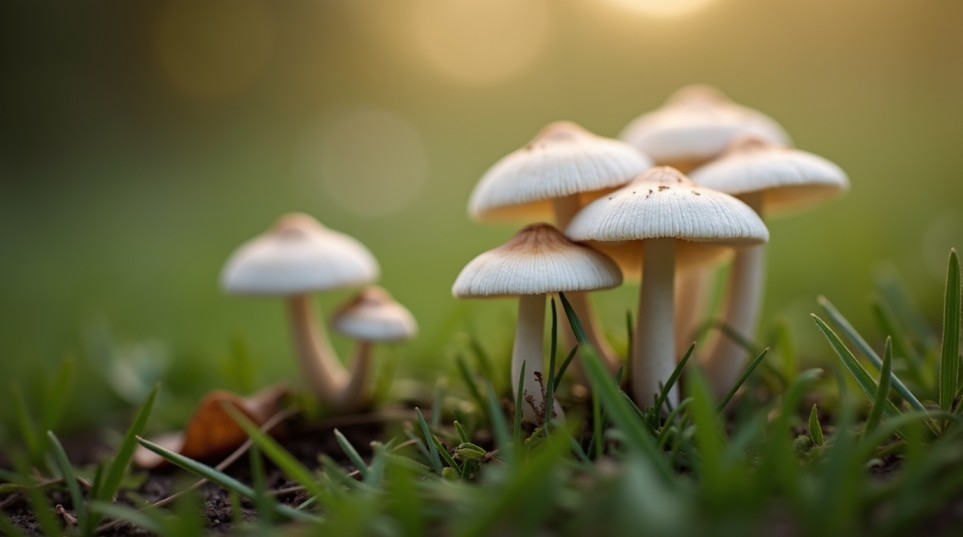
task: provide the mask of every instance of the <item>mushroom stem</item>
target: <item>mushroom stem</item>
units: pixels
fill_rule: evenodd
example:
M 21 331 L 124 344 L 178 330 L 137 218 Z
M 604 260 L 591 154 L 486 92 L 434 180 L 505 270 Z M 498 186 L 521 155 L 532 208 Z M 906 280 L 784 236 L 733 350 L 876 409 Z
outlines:
M 528 401 L 529 396 L 533 398 L 534 407 L 540 410 L 544 402 L 543 385 L 548 379 L 542 375 L 544 321 L 545 315 L 545 295 L 520 295 L 516 333 L 513 348 L 511 372 L 512 378 L 513 396 L 517 399 L 520 388 L 522 392 L 523 420 L 537 424 L 539 417 Z M 562 410 L 556 402 L 554 411 L 558 417 L 562 417 Z M 519 379 L 524 364 L 525 376 L 520 386 Z M 536 380 L 541 374 L 542 382 Z
M 661 390 L 659 384 L 667 382 L 676 365 L 674 338 L 674 279 L 676 240 L 672 238 L 657 238 L 643 240 L 644 263 L 643 268 L 643 284 L 640 291 L 638 312 L 632 363 L 632 386 L 636 403 L 641 407 L 652 405 Z M 672 405 L 678 404 L 678 387 L 674 385 L 666 400 Z
M 746 340 L 750 341 L 754 340 L 764 287 L 766 251 L 765 244 L 736 249 L 730 273 L 727 291 L 726 303 L 722 319 L 733 331 Z M 703 359 L 702 366 L 715 396 L 720 399 L 727 393 L 738 378 L 749 359 L 749 351 L 732 338 L 717 332 L 714 342 Z M 761 192 L 738 196 L 761 216 L 762 196 Z
M 339 395 L 338 407 L 343 410 L 355 410 L 363 406 L 368 397 L 367 390 L 373 369 L 373 342 L 359 341 L 356 349 L 355 356 L 350 368 L 348 384 Z
M 594 315 L 586 294 L 582 292 L 567 292 L 566 296 L 584 329 L 586 337 L 606 364 L 610 371 L 615 372 L 619 365 L 620 361 L 618 356 L 609 344 L 605 336 L 597 326 Z M 566 229 L 574 216 L 581 209 L 581 205 L 578 193 L 553 200 L 553 209 L 557 227 L 562 230 Z M 566 318 L 562 317 L 559 321 L 563 326 L 562 331 L 569 349 L 578 342 Z M 587 383 L 581 362 L 577 362 L 576 374 L 583 383 Z
M 697 338 L 697 334 L 705 314 L 707 295 L 710 290 L 711 269 L 696 268 L 680 274 L 675 283 L 675 348 L 680 350 L 688 348 Z
M 310 390 L 323 405 L 337 405 L 339 393 L 346 384 L 346 371 L 337 358 L 327 337 L 323 324 L 316 322 L 308 295 L 293 295 L 288 301 L 293 336 L 301 372 Z

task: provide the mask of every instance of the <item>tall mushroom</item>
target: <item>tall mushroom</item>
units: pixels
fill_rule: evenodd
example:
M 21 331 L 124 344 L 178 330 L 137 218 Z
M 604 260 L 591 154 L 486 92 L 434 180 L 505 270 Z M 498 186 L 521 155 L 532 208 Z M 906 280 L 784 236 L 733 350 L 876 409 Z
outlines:
M 618 137 L 648 155 L 659 165 L 670 165 L 687 174 L 694 168 L 719 156 L 733 140 L 742 135 L 756 135 L 777 145 L 790 145 L 789 136 L 777 122 L 761 112 L 734 102 L 718 89 L 706 85 L 694 84 L 677 89 L 659 109 L 639 116 L 624 128 Z M 690 343 L 696 330 L 701 324 L 707 300 L 711 262 L 707 262 L 704 267 L 687 271 L 676 281 L 676 345 L 681 347 Z
M 310 302 L 310 293 L 365 285 L 378 278 L 379 268 L 373 256 L 361 243 L 346 235 L 326 228 L 309 215 L 296 213 L 282 216 L 269 231 L 243 244 L 230 256 L 221 273 L 221 286 L 229 294 L 283 297 L 287 299 L 293 338 L 302 375 L 310 390 L 322 404 L 336 408 L 342 392 L 348 383 L 347 372 L 334 353 L 322 324 L 316 322 Z
M 733 197 L 697 186 L 681 173 L 670 167 L 656 167 L 644 173 L 624 187 L 589 204 L 573 219 L 566 233 L 571 239 L 614 242 L 638 241 L 637 256 L 643 259 L 643 272 L 631 365 L 632 386 L 636 402 L 641 406 L 650 404 L 675 367 L 674 316 L 673 286 L 678 246 L 685 241 L 715 245 L 741 246 L 765 242 L 768 238 L 768 231 L 758 216 L 746 205 Z M 674 386 L 667 399 L 672 404 L 678 403 L 678 389 Z
M 406 308 L 397 302 L 382 287 L 372 286 L 362 290 L 351 300 L 337 311 L 332 319 L 332 327 L 340 334 L 356 340 L 358 344 L 351 366 L 348 383 L 340 395 L 339 408 L 354 409 L 363 407 L 368 400 L 368 389 L 372 366 L 373 343 L 388 343 L 405 341 L 414 337 L 417 332 L 417 324 L 414 318 Z
M 776 146 L 756 137 L 743 137 L 735 141 L 721 158 L 694 171 L 691 176 L 694 181 L 702 186 L 737 196 L 765 218 L 811 206 L 839 195 L 848 188 L 848 177 L 838 166 L 823 158 L 807 152 Z M 723 319 L 739 335 L 749 340 L 755 337 L 765 278 L 765 246 L 759 245 L 740 250 L 736 253 L 730 274 Z M 710 384 L 717 396 L 722 396 L 729 390 L 746 364 L 747 353 L 732 339 L 718 335 L 707 353 L 702 356 L 703 366 L 707 371 Z
M 544 127 L 531 142 L 501 159 L 486 172 L 472 192 L 469 203 L 469 213 L 475 220 L 484 221 L 512 219 L 533 222 L 552 218 L 560 229 L 564 229 L 578 210 L 588 201 L 606 191 L 622 185 L 652 165 L 649 159 L 624 142 L 592 134 L 573 122 L 559 121 Z M 594 321 L 587 299 L 582 293 L 571 293 L 568 298 L 583 324 L 588 338 L 614 371 L 619 360 Z M 562 330 L 571 344 L 575 340 L 568 328 Z
M 527 422 L 538 422 L 538 410 L 544 405 L 542 374 L 545 295 L 560 292 L 587 291 L 615 287 L 621 283 L 622 277 L 618 267 L 604 255 L 589 247 L 571 242 L 553 226 L 544 223 L 526 226 L 505 244 L 482 254 L 470 261 L 459 274 L 452 288 L 453 295 L 458 298 L 479 298 L 517 296 L 519 300 L 518 318 L 512 357 L 512 379 L 513 393 L 517 396 L 521 389 L 524 402 L 523 417 Z M 524 363 L 525 377 L 520 386 L 519 379 Z M 561 414 L 561 408 L 555 403 L 554 413 Z

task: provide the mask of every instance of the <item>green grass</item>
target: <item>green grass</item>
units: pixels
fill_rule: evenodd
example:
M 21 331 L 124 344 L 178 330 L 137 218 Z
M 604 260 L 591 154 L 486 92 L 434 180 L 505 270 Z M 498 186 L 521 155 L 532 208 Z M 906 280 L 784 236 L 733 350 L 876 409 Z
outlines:
M 153 390 L 122 437 L 110 464 L 100 468 L 74 467 L 54 432 L 58 410 L 45 407 L 35 415 L 15 390 L 12 395 L 22 442 L 8 451 L 15 470 L 1 472 L 3 497 L 18 493 L 36 514 L 40 533 L 56 536 L 64 531 L 51 503 L 54 494 L 69 501 L 63 508 L 78 520 L 65 531 L 75 535 L 94 535 L 104 519 L 122 521 L 162 535 L 203 534 L 196 496 L 171 509 L 113 500 L 128 478 L 130 457 L 136 441 L 172 463 L 231 492 L 236 510 L 243 499 L 255 507 L 257 522 L 235 521 L 255 534 L 277 525 L 301 526 L 308 533 L 347 535 L 527 535 L 542 532 L 563 535 L 852 535 L 957 534 L 961 521 L 955 507 L 963 496 L 963 427 L 959 414 L 960 276 L 955 251 L 948 263 L 941 330 L 910 320 L 892 289 L 880 289 L 871 302 L 874 317 L 885 330 L 879 351 L 825 298 L 809 337 L 826 339 L 822 363 L 838 364 L 830 369 L 801 368 L 784 325 L 778 322 L 763 340 L 748 343 L 761 350 L 723 401 L 714 401 L 690 348 L 667 384 L 682 383 L 683 399 L 672 409 L 659 397 L 651 407 L 638 408 L 597 358 L 564 296 L 560 296 L 564 317 L 552 306 L 552 345 L 547 394 L 569 404 L 568 360 L 555 361 L 557 322 L 567 318 L 579 338 L 578 352 L 593 395 L 580 406 L 568 406 L 566 417 L 533 429 L 523 426 L 519 411 L 507 412 L 505 381 L 490 383 L 492 363 L 482 345 L 484 332 L 471 341 L 476 367 L 460 356 L 429 398 L 434 404 L 428 420 L 419 408 L 400 433 L 364 449 L 338 430 L 332 432 L 342 453 L 318 454 L 319 465 L 302 462 L 240 413 L 227 409 L 250 437 L 251 483 L 242 482 L 219 469 L 178 455 L 142 439 L 159 390 Z M 279 502 L 267 485 L 263 456 L 311 498 L 296 507 Z M 74 363 L 51 378 L 51 389 L 67 390 Z M 15 535 L 13 523 L 7 513 L 0 517 L 0 530 Z

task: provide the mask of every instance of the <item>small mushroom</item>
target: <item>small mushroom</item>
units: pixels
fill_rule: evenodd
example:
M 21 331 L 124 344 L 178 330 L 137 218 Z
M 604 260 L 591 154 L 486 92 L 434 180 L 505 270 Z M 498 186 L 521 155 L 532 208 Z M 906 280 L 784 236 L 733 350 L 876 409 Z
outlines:
M 332 320 L 332 326 L 337 332 L 358 342 L 354 358 L 351 364 L 348 384 L 339 396 L 338 407 L 344 409 L 355 409 L 363 407 L 367 403 L 369 396 L 367 392 L 372 365 L 373 344 L 379 342 L 388 343 L 405 341 L 414 337 L 417 332 L 417 323 L 409 311 L 405 307 L 393 300 L 389 293 L 380 287 L 372 286 L 363 290 L 355 297 L 336 312 Z
M 789 136 L 782 127 L 771 118 L 757 110 L 734 103 L 718 89 L 704 85 L 689 85 L 678 90 L 670 96 L 661 108 L 637 117 L 624 128 L 618 137 L 654 159 L 657 164 L 673 166 L 685 173 L 721 154 L 734 139 L 743 135 L 755 135 L 777 145 L 785 146 L 790 145 Z
M 452 288 L 453 295 L 458 298 L 479 298 L 517 296 L 519 300 L 518 318 L 512 357 L 512 379 L 513 393 L 517 396 L 521 389 L 524 402 L 523 417 L 527 422 L 537 423 L 540 418 L 538 414 L 544 404 L 542 371 L 545 306 L 545 295 L 560 292 L 585 291 L 609 288 L 619 285 L 622 279 L 618 267 L 608 258 L 590 247 L 572 242 L 551 225 L 542 223 L 525 227 L 505 244 L 482 254 L 470 261 L 459 274 Z M 553 410 L 556 415 L 563 415 L 557 401 Z M 519 379 L 524 363 L 525 377 L 520 386 Z
M 365 285 L 375 280 L 379 272 L 377 261 L 361 243 L 346 235 L 326 228 L 309 215 L 296 213 L 282 216 L 272 229 L 240 246 L 229 258 L 221 273 L 221 285 L 228 294 L 285 297 L 287 301 L 298 361 L 305 381 L 312 392 L 322 404 L 335 408 L 348 381 L 347 373 L 332 349 L 322 324 L 316 322 L 310 302 L 310 293 Z
M 823 158 L 804 151 L 780 147 L 755 137 L 744 137 L 736 140 L 721 158 L 694 171 L 691 176 L 695 182 L 705 187 L 737 196 L 764 218 L 805 208 L 840 195 L 849 187 L 848 177 L 838 166 Z M 749 340 L 753 339 L 757 326 L 765 279 L 765 245 L 757 245 L 736 252 L 730 274 L 723 319 L 737 333 Z M 744 349 L 730 338 L 718 335 L 702 359 L 711 387 L 718 398 L 726 394 L 745 366 L 748 357 Z
M 469 203 L 469 215 L 478 221 L 517 220 L 531 222 L 552 219 L 560 229 L 564 229 L 579 209 L 600 194 L 618 187 L 653 165 L 648 158 L 624 142 L 595 135 L 572 122 L 560 121 L 547 125 L 525 146 L 502 158 L 485 173 L 472 192 Z M 582 322 L 588 338 L 614 372 L 619 360 L 596 324 L 587 299 L 582 293 L 570 293 L 567 297 Z M 574 338 L 567 326 L 563 331 L 570 344 L 574 344 Z
M 645 172 L 623 188 L 588 205 L 574 218 L 566 233 L 571 239 L 614 242 L 637 241 L 637 256 L 644 259 L 631 369 L 632 386 L 636 402 L 641 406 L 651 404 L 674 369 L 676 362 L 673 289 L 678 245 L 685 242 L 719 245 L 740 246 L 765 242 L 768 238 L 768 231 L 757 215 L 746 205 L 733 197 L 697 186 L 677 170 L 669 167 L 658 167 Z M 674 386 L 667 396 L 672 405 L 678 403 L 678 389 Z

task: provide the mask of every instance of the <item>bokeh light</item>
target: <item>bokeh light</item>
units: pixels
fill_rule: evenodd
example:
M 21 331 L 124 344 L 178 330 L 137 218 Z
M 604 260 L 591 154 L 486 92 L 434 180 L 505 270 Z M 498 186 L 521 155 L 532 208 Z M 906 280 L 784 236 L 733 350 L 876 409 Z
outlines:
M 412 38 L 431 65 L 445 74 L 468 84 L 494 83 L 517 74 L 533 64 L 546 47 L 551 33 L 552 15 L 548 0 L 420 0 L 412 11 Z
M 321 192 L 349 212 L 366 217 L 382 217 L 404 209 L 417 198 L 425 181 L 428 169 L 426 152 L 422 137 L 410 122 L 393 112 L 373 107 L 354 107 L 334 113 L 331 117 L 309 127 L 301 143 L 297 158 L 302 179 L 319 184 Z
M 707 6 L 716 0 L 608 0 L 626 10 L 636 12 L 647 16 L 660 17 L 678 17 L 691 14 Z

